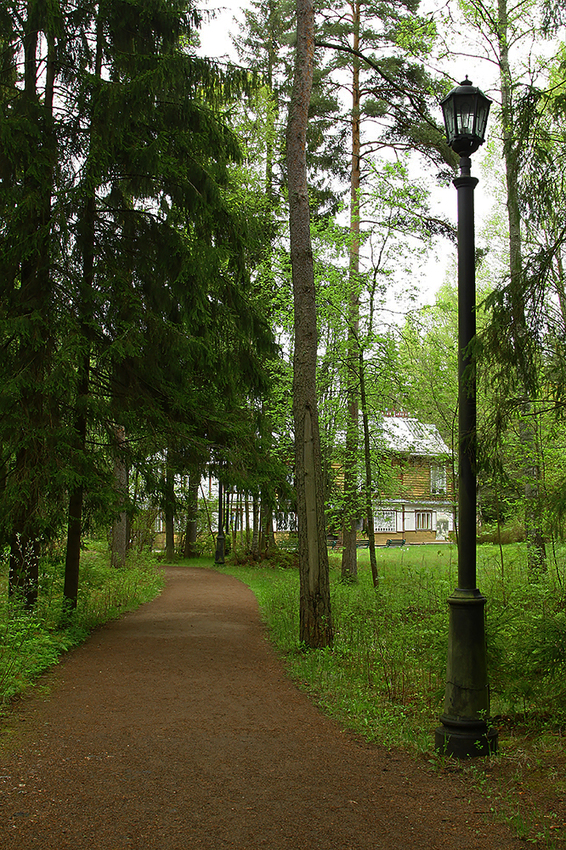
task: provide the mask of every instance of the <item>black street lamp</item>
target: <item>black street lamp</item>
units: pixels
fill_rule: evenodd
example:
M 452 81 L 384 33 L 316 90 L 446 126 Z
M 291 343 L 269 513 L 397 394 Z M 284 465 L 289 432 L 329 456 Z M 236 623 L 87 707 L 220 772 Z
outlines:
M 444 712 L 440 719 L 442 725 L 435 731 L 435 748 L 443 753 L 461 758 L 489 755 L 497 749 L 497 731 L 488 728 L 489 696 L 485 635 L 485 599 L 476 586 L 476 375 L 473 343 L 476 333 L 475 288 L 474 190 L 479 180 L 470 175 L 471 163 L 470 157 L 484 141 L 490 100 L 467 79 L 449 93 L 442 103 L 448 143 L 460 156 L 460 174 L 453 181 L 458 193 L 458 317 L 459 447 L 458 586 L 449 598 L 449 638 Z

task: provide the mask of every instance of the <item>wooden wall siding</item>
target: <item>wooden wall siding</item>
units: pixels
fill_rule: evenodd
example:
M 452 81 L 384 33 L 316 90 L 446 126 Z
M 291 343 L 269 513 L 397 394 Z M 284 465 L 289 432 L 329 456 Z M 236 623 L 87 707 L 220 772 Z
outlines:
M 386 546 L 388 539 L 404 539 L 407 544 L 416 543 L 437 542 L 436 533 L 435 531 L 406 531 L 403 533 L 399 532 L 395 533 L 375 533 L 375 542 L 377 546 Z
M 400 487 L 398 492 L 390 495 L 396 498 L 404 498 L 408 500 L 436 499 L 444 501 L 453 495 L 453 483 L 450 468 L 446 466 L 446 493 L 431 493 L 431 466 L 434 462 L 427 458 L 412 457 L 405 459 L 393 459 L 393 467 L 396 467 Z

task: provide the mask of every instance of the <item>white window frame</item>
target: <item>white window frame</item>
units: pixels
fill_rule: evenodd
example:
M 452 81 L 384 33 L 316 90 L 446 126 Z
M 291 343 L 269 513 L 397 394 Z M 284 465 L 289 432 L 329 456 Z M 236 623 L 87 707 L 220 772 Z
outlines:
M 396 533 L 397 528 L 396 519 L 396 512 L 393 510 L 377 510 L 374 520 L 375 524 L 375 533 Z
M 447 490 L 447 481 L 446 466 L 441 464 L 431 464 L 430 471 L 430 478 L 431 494 L 435 495 L 446 494 Z
M 433 520 L 432 511 L 415 511 L 415 527 L 416 531 L 429 531 L 433 530 Z

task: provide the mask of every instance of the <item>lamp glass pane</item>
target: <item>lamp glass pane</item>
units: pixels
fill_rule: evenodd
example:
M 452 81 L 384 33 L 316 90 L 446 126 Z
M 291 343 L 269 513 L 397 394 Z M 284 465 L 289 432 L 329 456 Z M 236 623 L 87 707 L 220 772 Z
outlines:
M 474 99 L 469 97 L 458 98 L 458 102 L 456 106 L 457 116 L 457 122 L 458 126 L 457 131 L 457 135 L 471 135 L 474 131 L 474 120 L 475 116 Z
M 483 140 L 485 137 L 486 128 L 490 105 L 489 101 L 478 98 L 476 125 L 476 134 Z
M 443 113 L 447 137 L 449 142 L 454 139 L 455 135 L 454 99 L 451 98 L 443 103 Z

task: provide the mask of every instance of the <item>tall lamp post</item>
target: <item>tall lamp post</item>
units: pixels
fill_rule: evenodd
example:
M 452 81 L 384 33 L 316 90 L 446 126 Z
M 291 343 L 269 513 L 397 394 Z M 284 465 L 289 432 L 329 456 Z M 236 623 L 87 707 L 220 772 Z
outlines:
M 475 358 L 472 346 L 476 334 L 475 289 L 474 191 L 478 180 L 470 175 L 471 156 L 484 141 L 490 100 L 467 79 L 449 93 L 442 103 L 448 144 L 460 157 L 460 175 L 453 180 L 458 194 L 458 317 L 459 451 L 458 565 L 458 586 L 449 598 L 449 637 L 444 712 L 440 719 L 442 725 L 435 731 L 435 748 L 443 753 L 460 758 L 489 755 L 497 749 L 497 731 L 488 728 L 489 696 L 485 635 L 485 598 L 476 586 L 476 381 Z

